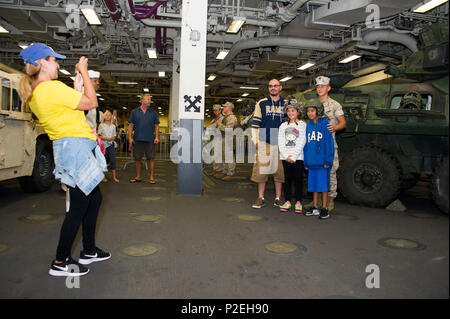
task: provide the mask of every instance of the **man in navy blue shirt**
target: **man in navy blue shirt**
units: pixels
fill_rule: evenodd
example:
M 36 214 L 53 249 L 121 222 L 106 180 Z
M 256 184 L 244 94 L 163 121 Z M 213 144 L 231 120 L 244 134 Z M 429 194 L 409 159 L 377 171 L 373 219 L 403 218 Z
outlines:
M 133 147 L 133 153 L 136 165 L 136 177 L 130 180 L 131 183 L 141 182 L 141 172 L 142 158 L 144 154 L 149 162 L 150 172 L 150 183 L 155 185 L 154 174 L 154 161 L 156 144 L 159 144 L 159 123 L 160 123 L 157 112 L 150 108 L 151 100 L 150 94 L 144 94 L 141 98 L 141 105 L 132 111 L 129 118 L 128 137 L 129 142 Z M 132 135 L 133 130 L 134 130 L 134 134 Z

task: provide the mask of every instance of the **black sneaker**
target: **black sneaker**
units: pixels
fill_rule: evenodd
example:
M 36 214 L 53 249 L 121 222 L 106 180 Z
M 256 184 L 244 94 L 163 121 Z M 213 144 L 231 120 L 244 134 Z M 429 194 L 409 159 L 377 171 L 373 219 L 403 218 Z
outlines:
M 281 207 L 283 205 L 282 201 L 278 198 L 277 197 L 274 201 L 274 206 L 279 207 Z
M 313 206 L 313 207 L 310 208 L 305 214 L 305 216 L 316 216 L 320 215 L 320 213 L 318 209 L 318 208 Z
M 83 251 L 80 252 L 80 258 L 78 262 L 81 264 L 86 265 L 90 264 L 94 262 L 103 261 L 108 259 L 111 258 L 111 254 L 103 251 L 97 247 L 95 252 L 90 254 L 86 253 Z
M 325 219 L 329 218 L 330 215 L 329 214 L 327 208 L 322 208 L 320 211 L 319 219 Z
M 89 271 L 89 269 L 78 263 L 70 257 L 68 258 L 67 258 L 65 262 L 61 263 L 56 263 L 54 259 L 51 265 L 51 267 L 49 271 L 49 275 L 56 276 L 81 276 L 87 274 Z

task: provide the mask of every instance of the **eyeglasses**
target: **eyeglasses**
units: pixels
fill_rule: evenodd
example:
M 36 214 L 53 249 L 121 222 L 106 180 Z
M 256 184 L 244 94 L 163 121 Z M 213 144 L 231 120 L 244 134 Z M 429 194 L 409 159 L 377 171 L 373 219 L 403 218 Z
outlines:
M 276 87 L 282 86 L 280 85 L 268 85 L 269 88 Z

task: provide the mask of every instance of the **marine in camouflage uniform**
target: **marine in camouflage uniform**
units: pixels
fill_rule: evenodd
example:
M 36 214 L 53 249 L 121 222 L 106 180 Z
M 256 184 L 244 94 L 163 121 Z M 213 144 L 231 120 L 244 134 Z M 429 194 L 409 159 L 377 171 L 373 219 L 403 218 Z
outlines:
M 336 173 L 339 166 L 338 147 L 335 136 L 335 132 L 343 129 L 346 127 L 346 123 L 342 105 L 328 96 L 328 92 L 331 90 L 330 79 L 324 76 L 320 76 L 316 78 L 316 89 L 319 96 L 319 99 L 322 103 L 324 107 L 324 112 L 330 122 L 329 129 L 332 132 L 333 136 L 335 151 L 335 155 L 332 167 L 330 171 L 330 191 L 328 195 L 329 196 L 328 207 L 330 213 L 334 208 L 334 199 L 337 195 L 337 180 Z
M 211 129 L 216 128 L 217 124 L 217 123 L 221 123 L 223 121 L 224 117 L 222 113 L 222 106 L 219 104 L 214 104 L 213 107 L 213 111 L 216 117 L 211 121 L 207 128 L 207 129 Z M 221 161 L 219 163 L 213 162 L 213 170 L 212 175 L 218 174 L 222 172 L 223 170 L 223 165 Z M 212 157 L 214 158 L 214 153 L 211 153 Z
M 235 168 L 236 164 L 234 159 L 233 148 L 233 135 L 226 139 L 225 134 L 225 129 L 234 129 L 239 127 L 239 122 L 237 117 L 233 114 L 234 104 L 227 101 L 223 106 L 224 117 L 222 121 L 217 123 L 217 128 L 221 131 L 222 135 L 222 162 L 223 168 L 222 173 L 225 175 L 221 176 L 216 175 L 216 177 L 221 179 L 227 181 L 231 179 L 235 172 Z M 232 162 L 225 162 L 225 154 L 227 153 L 232 154 Z

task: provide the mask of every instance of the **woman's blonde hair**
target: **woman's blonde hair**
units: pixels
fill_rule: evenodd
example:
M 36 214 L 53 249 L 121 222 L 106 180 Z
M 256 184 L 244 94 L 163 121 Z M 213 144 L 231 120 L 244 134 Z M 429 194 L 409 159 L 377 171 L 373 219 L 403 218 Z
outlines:
M 113 121 L 112 114 L 108 109 L 107 112 L 106 110 L 103 116 L 103 119 L 101 120 L 101 124 L 103 124 L 105 120 L 107 114 L 110 114 L 111 116 L 110 123 L 112 124 Z
M 32 93 L 32 82 L 35 77 L 39 74 L 41 66 L 40 65 L 39 61 L 35 61 L 38 65 L 36 66 L 32 64 L 28 63 L 25 66 L 25 71 L 26 75 L 25 75 L 20 79 L 18 88 L 18 92 L 20 97 L 24 103 L 26 103 L 30 100 Z

